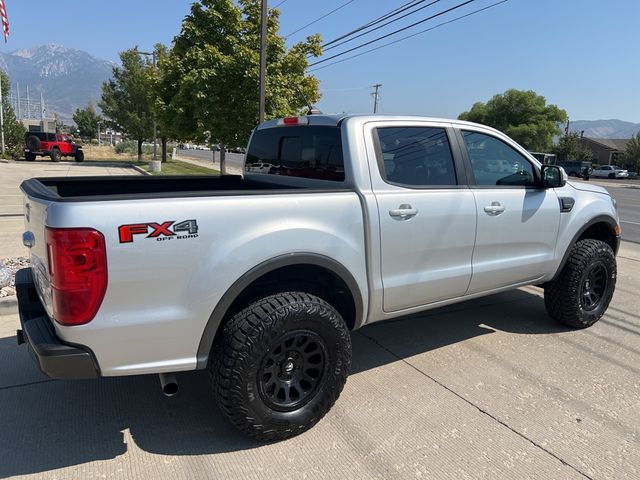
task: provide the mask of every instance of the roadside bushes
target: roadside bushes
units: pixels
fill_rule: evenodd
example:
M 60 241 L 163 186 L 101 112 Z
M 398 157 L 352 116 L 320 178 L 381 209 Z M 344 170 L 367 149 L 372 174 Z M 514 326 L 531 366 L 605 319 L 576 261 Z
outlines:
M 122 154 L 137 155 L 137 141 L 128 140 L 116 144 L 114 148 L 117 154 Z M 153 146 L 148 144 L 143 144 L 142 149 L 142 154 L 153 154 Z M 160 145 L 158 145 L 158 153 L 160 150 Z

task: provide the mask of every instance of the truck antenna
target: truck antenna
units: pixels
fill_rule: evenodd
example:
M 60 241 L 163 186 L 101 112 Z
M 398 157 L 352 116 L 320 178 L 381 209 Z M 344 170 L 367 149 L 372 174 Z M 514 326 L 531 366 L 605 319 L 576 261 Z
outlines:
M 293 84 L 297 92 L 300 96 L 308 108 L 307 115 L 320 114 L 322 113 L 319 109 L 315 108 L 308 100 L 305 96 L 302 91 L 298 86 L 297 84 Z

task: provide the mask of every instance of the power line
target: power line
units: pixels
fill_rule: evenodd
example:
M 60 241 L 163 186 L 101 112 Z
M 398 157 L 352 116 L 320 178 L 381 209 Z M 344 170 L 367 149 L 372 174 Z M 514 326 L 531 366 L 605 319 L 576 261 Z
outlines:
M 274 9 L 279 7 L 287 1 L 288 0 L 283 0 L 281 1 L 276 5 L 273 7 L 269 7 Z
M 435 0 L 413 11 L 406 13 L 401 16 L 388 21 L 369 30 L 352 37 L 346 39 L 327 48 L 324 48 L 326 45 L 322 47 L 324 51 L 331 50 L 351 41 L 366 35 L 398 21 L 408 16 L 412 15 L 441 1 L 442 0 Z
M 323 44 L 323 46 L 327 46 L 339 41 L 370 26 L 374 25 L 388 18 L 409 8 L 411 8 L 417 4 L 422 3 L 427 0 L 412 0 L 406 3 L 387 13 L 351 31 L 344 34 L 337 38 Z
M 353 59 L 383 48 L 422 34 L 443 26 L 449 24 L 497 6 L 507 2 L 510 0 L 502 0 L 495 3 L 460 16 L 441 23 L 434 26 L 415 33 L 387 43 L 370 49 L 348 57 L 314 69 L 309 70 L 309 72 L 313 72 L 319 70 Z
M 462 7 L 477 0 L 468 0 L 464 2 L 437 13 L 419 21 L 374 39 L 351 48 L 347 50 L 326 58 L 313 63 L 309 65 L 311 67 L 328 61 L 356 50 L 401 32 L 418 25 L 437 17 L 445 14 Z
M 346 6 L 356 0 L 349 0 L 336 8 L 305 25 L 295 30 L 284 37 L 285 39 L 312 25 L 325 18 Z

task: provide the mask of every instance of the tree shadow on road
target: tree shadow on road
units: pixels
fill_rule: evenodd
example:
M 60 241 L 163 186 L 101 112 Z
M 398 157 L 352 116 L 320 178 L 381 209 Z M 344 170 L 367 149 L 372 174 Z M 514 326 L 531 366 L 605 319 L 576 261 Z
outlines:
M 161 394 L 158 380 L 156 375 L 76 381 L 50 381 L 33 370 L 33 366 L 24 346 L 16 346 L 14 337 L 0 339 L 0 379 L 10 371 L 25 373 L 21 381 L 0 382 L 0 478 L 38 473 L 100 460 L 113 459 L 135 449 L 162 455 L 189 455 L 212 454 L 257 448 L 264 444 L 246 438 L 235 430 L 216 407 L 209 389 L 208 374 L 202 371 L 179 374 L 180 392 L 175 397 L 167 398 Z M 546 316 L 541 298 L 518 290 L 480 300 L 369 326 L 354 334 L 354 356 L 352 373 L 360 373 L 405 358 L 500 330 L 517 334 L 541 334 L 567 331 Z

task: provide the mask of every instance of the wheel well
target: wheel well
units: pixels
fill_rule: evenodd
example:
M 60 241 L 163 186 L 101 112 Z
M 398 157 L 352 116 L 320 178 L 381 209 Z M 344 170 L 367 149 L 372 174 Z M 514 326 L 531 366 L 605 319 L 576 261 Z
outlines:
M 254 301 L 265 296 L 284 291 L 301 291 L 312 294 L 328 302 L 339 312 L 350 330 L 354 328 L 356 320 L 356 307 L 353 295 L 346 283 L 337 275 L 331 271 L 321 266 L 310 264 L 297 264 L 278 268 L 263 275 L 247 286 L 236 298 L 227 311 L 226 319 L 230 318 L 249 304 Z
M 610 225 L 604 222 L 599 222 L 587 228 L 580 236 L 577 240 L 578 241 L 585 239 L 592 239 L 599 240 L 603 241 L 609 245 L 615 253 L 617 246 L 617 242 L 615 233 L 612 229 Z

